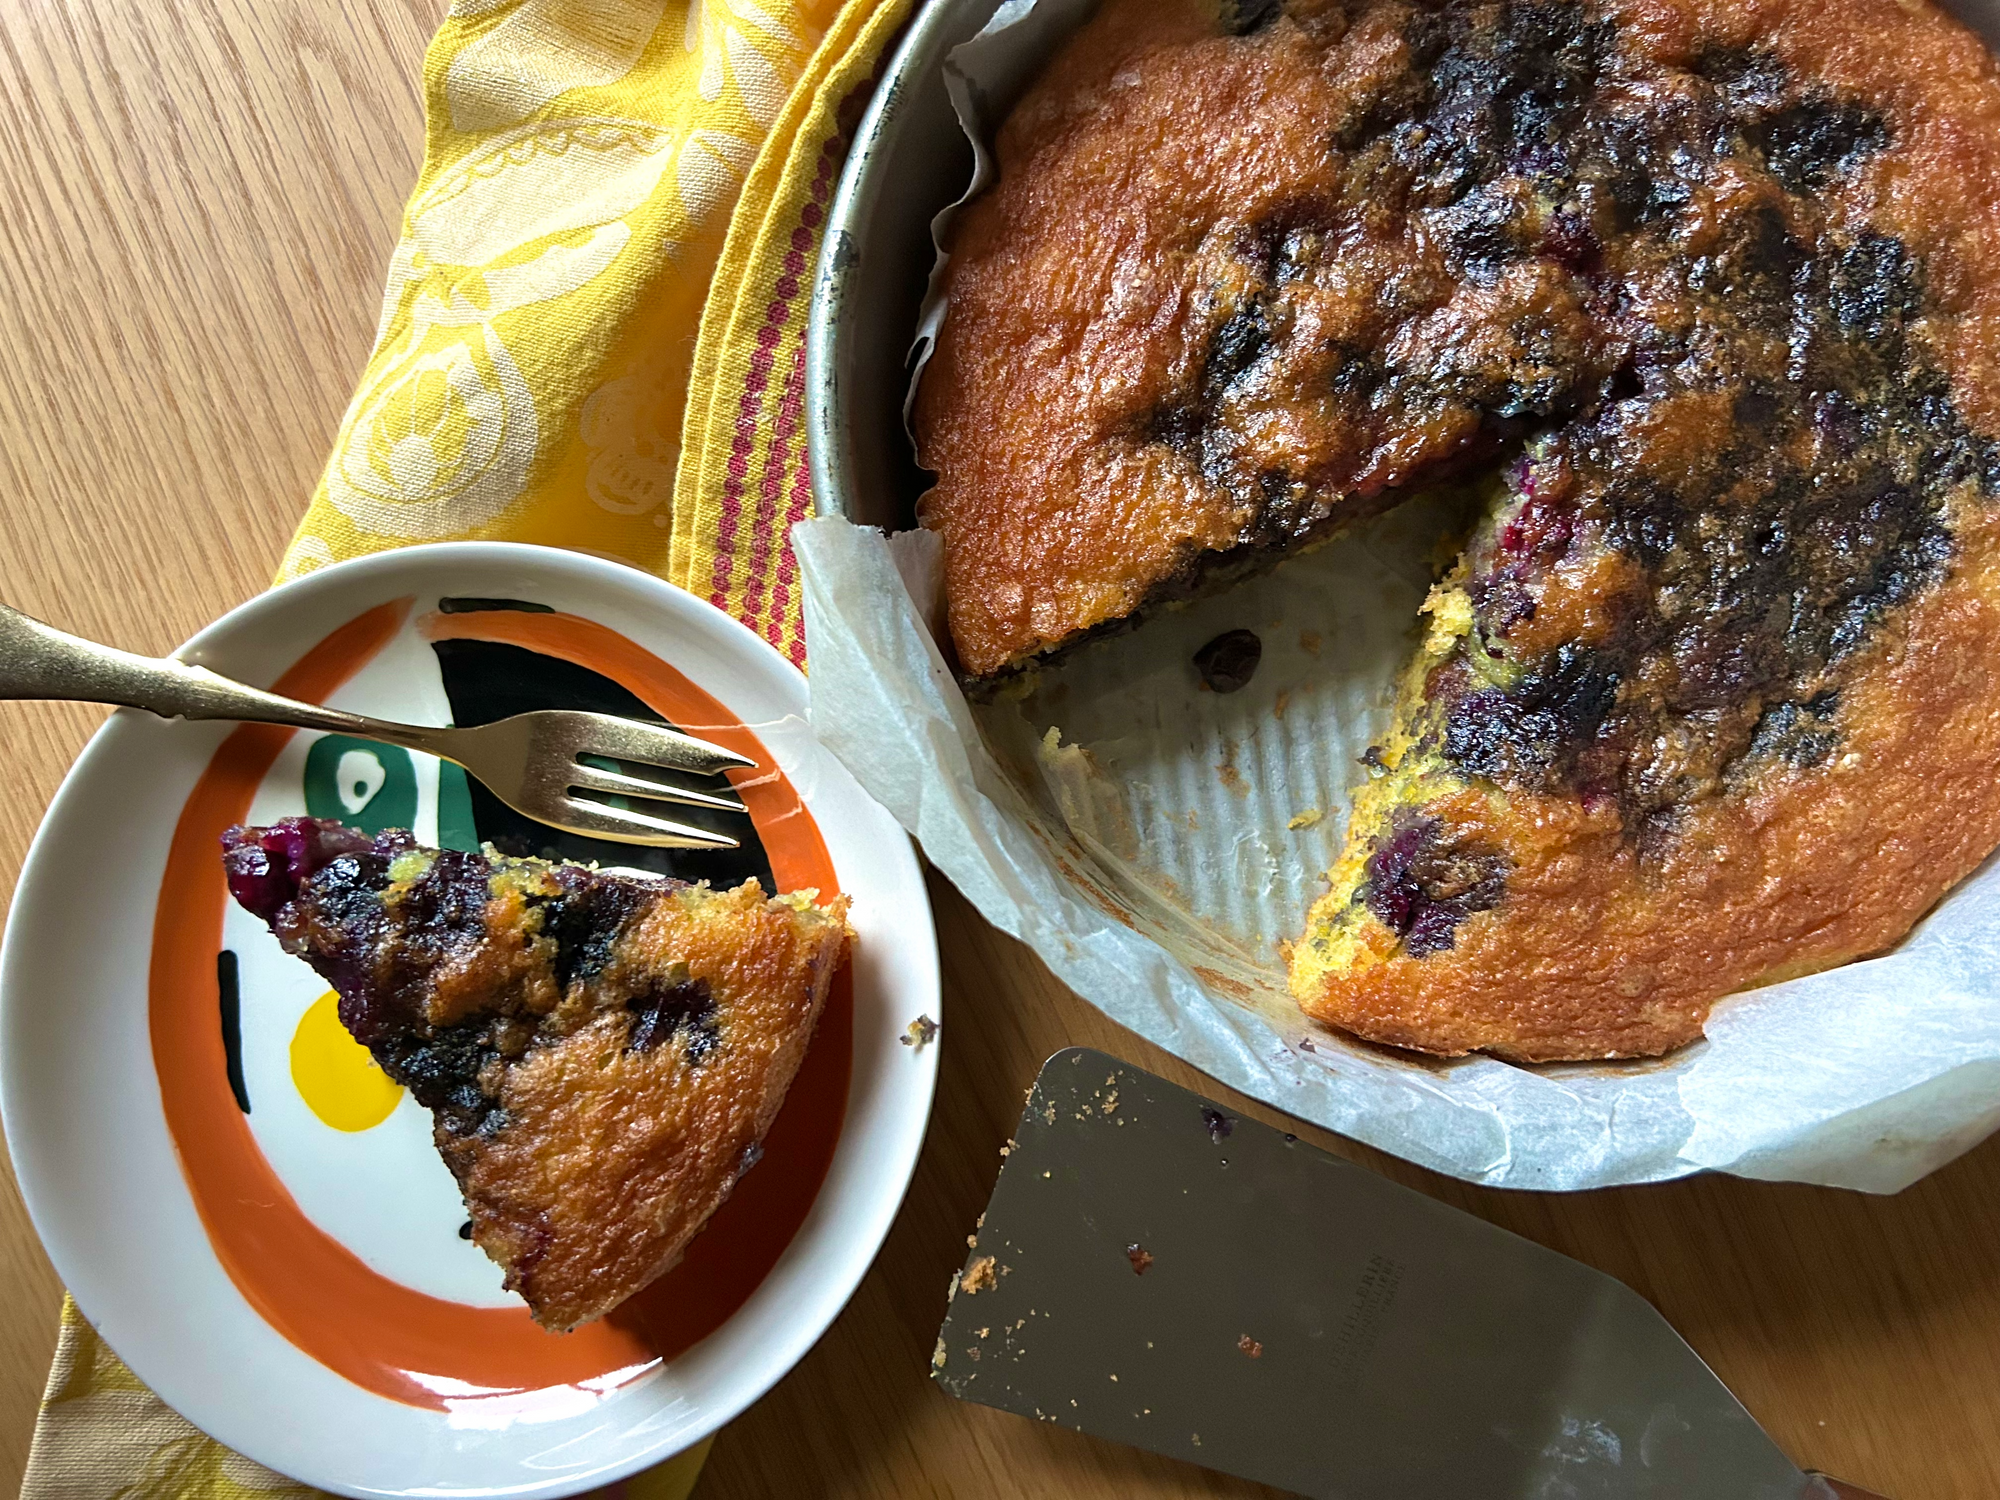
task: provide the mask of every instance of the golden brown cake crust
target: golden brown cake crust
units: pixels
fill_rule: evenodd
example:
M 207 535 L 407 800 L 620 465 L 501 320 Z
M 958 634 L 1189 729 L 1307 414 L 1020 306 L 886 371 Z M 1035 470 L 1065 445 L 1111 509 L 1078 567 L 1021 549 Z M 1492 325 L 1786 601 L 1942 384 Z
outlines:
M 1367 129 L 1366 113 L 1410 70 L 1410 4 L 1296 2 L 1248 36 L 1230 36 L 1203 0 L 1110 0 L 1026 96 L 998 136 L 999 183 L 964 211 L 953 234 L 947 313 L 914 410 L 921 461 L 939 474 L 922 519 L 944 536 L 950 629 L 966 674 L 982 678 L 1198 584 L 1205 570 L 1262 560 L 1389 502 L 1389 491 L 1490 457 L 1502 437 L 1492 419 L 1548 416 L 1602 370 L 1594 320 L 1544 267 L 1470 287 L 1445 246 L 1395 213 L 1358 212 L 1339 223 L 1339 272 L 1291 303 L 1285 328 L 1240 322 L 1258 256 L 1284 237 L 1287 217 L 1367 200 L 1344 141 Z M 1994 245 L 1966 232 L 1986 218 L 1975 187 L 1991 172 L 1992 72 L 1983 47 L 1923 0 L 1907 10 L 1892 0 L 1678 0 L 1589 6 L 1641 62 L 1669 71 L 1732 48 L 1768 49 L 1805 80 L 1872 100 L 1900 127 L 1894 148 L 1858 188 L 1855 211 L 1936 256 L 1958 318 L 1967 415 L 1990 419 Z M 1517 386 L 1512 402 L 1478 386 L 1495 373 Z
M 998 145 L 1003 178 L 960 222 L 946 323 L 916 409 L 923 460 L 940 474 L 923 519 L 944 534 L 952 634 L 968 674 L 998 672 L 1184 587 L 1207 567 L 1288 550 L 1437 477 L 1504 469 L 1461 565 L 1433 596 L 1431 634 L 1325 897 L 1293 954 L 1293 993 L 1319 1019 L 1404 1047 L 1538 1059 L 1655 1054 L 1692 1039 L 1720 995 L 1884 949 L 2000 841 L 1995 512 L 2000 503 L 2000 78 L 1978 41 L 1923 0 L 1555 0 L 1507 5 L 1376 0 L 1230 7 L 1110 0 L 1010 119 Z
M 756 1157 L 801 1064 L 846 942 L 845 898 L 836 898 L 822 917 L 765 898 L 755 880 L 726 893 L 691 887 L 664 896 L 639 913 L 596 984 L 637 991 L 670 966 L 709 995 L 716 1032 L 712 1043 L 683 1028 L 654 1046 L 632 1046 L 633 1012 L 606 1009 L 557 1044 L 537 1048 L 504 1074 L 497 1097 L 508 1127 L 468 1148 L 460 1181 L 473 1214 L 475 1239 L 511 1272 L 509 1280 L 549 1326 L 563 1329 L 602 1315 L 670 1268 Z

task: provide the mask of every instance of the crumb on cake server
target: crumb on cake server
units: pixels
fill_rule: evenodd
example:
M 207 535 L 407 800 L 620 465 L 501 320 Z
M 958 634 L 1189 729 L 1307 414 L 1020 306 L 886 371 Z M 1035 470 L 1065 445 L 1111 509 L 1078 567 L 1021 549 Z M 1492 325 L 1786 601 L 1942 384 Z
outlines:
M 1979 40 L 1927 0 L 1269 0 L 1107 0 L 1016 108 L 999 137 L 1000 180 L 959 218 L 942 333 L 916 404 L 923 463 L 940 475 L 922 519 L 943 535 L 952 634 L 969 675 L 1001 673 L 1218 575 L 1282 555 L 1431 482 L 1484 482 L 1485 519 L 1428 606 L 1429 630 L 1324 896 L 1292 952 L 1291 988 L 1308 1014 L 1361 1036 L 1421 1050 L 1543 1060 L 1658 1054 L 1694 1039 L 1718 997 L 1883 950 L 2000 842 L 2000 71 Z
M 230 892 L 338 990 L 340 1019 L 387 1073 L 433 1112 L 435 1144 L 462 1189 L 476 1239 L 544 1326 L 562 1332 L 607 1313 L 672 1266 L 757 1157 L 806 1052 L 831 980 L 847 953 L 846 897 L 818 905 L 812 891 L 766 899 L 754 879 L 731 891 L 535 860 L 424 847 L 399 829 L 371 838 L 334 822 L 296 817 L 265 828 L 233 827 L 223 839 Z

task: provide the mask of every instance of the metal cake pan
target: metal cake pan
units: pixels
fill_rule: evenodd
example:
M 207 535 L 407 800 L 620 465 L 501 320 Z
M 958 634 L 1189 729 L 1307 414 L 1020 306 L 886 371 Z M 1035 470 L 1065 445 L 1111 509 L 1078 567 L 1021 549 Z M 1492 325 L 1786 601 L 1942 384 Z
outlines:
M 947 95 L 942 64 L 950 50 L 975 35 L 999 8 L 1000 0 L 929 0 L 914 17 L 860 123 L 831 207 L 809 314 L 805 403 L 811 474 L 819 512 L 894 531 L 914 525 L 914 504 L 929 482 L 917 465 L 903 422 L 911 341 L 935 255 L 930 220 L 961 194 L 973 168 L 972 154 Z

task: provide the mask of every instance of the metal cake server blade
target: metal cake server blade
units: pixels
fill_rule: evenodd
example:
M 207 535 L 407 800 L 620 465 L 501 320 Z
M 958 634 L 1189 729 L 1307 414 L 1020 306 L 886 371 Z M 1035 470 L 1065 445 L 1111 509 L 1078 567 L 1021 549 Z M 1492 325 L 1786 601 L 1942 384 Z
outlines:
M 1251 1120 L 1099 1052 L 1069 1048 L 1044 1066 L 953 1296 L 934 1359 L 934 1377 L 950 1394 L 1329 1500 L 1626 1500 L 1796 1500 L 1852 1494 L 1796 1467 L 1650 1303 L 1616 1279 Z

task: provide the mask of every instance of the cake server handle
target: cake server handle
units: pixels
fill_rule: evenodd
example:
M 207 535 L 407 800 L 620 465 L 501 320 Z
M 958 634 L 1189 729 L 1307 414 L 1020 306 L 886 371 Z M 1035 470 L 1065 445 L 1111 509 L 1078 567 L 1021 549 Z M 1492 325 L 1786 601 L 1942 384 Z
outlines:
M 203 668 L 170 658 L 149 658 L 73 636 L 0 604 L 0 699 L 49 699 L 101 702 L 145 710 L 164 718 L 245 720 L 342 733 L 426 750 L 436 731 L 377 720 L 287 698 L 252 687 Z

